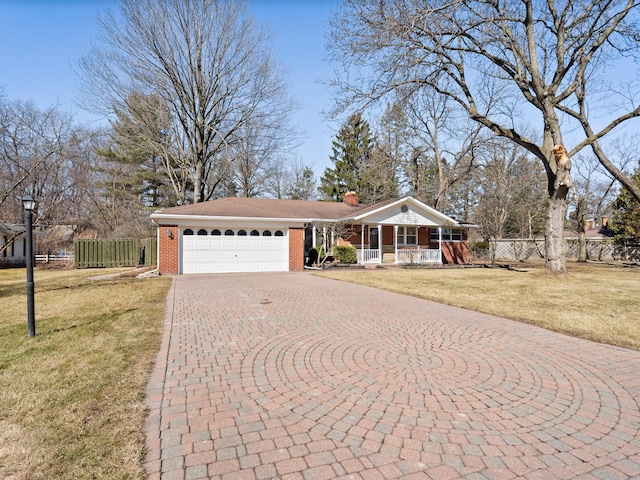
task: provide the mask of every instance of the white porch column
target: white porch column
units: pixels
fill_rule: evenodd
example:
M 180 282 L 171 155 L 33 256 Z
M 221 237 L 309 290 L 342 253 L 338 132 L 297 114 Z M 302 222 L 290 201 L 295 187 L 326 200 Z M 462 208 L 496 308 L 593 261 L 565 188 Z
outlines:
M 394 263 L 398 264 L 398 240 L 397 242 L 398 236 L 398 231 L 399 227 L 398 225 L 394 225 Z
M 315 225 L 312 224 L 312 246 L 313 248 L 317 247 L 317 234 Z
M 360 259 L 360 263 L 365 263 L 365 225 L 363 222 L 361 225 L 361 240 Z
M 440 255 L 440 261 L 442 264 L 442 253 L 443 255 L 442 248 L 442 227 L 438 227 L 438 234 L 439 238 L 438 240 Z
M 326 255 L 327 253 L 327 231 L 326 226 L 323 226 L 323 244 L 322 246 L 325 252 Z
M 382 264 L 383 262 L 383 250 L 382 229 L 382 225 L 378 223 L 377 227 L 378 231 L 378 241 L 379 259 L 379 263 Z

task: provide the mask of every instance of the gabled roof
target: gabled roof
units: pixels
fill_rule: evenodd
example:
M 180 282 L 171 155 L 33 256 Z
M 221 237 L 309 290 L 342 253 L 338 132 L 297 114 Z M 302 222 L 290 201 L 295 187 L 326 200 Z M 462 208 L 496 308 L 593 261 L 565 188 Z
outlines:
M 0 221 L 0 232 L 10 235 L 25 233 L 25 227 L 24 225 L 14 224 L 10 224 Z
M 457 221 L 447 216 L 412 197 L 395 198 L 369 205 L 363 204 L 353 205 L 343 202 L 331 202 L 296 200 L 288 200 L 261 198 L 228 197 L 206 202 L 169 208 L 158 211 L 150 216 L 157 223 L 181 218 L 196 217 L 200 219 L 257 219 L 277 221 L 282 220 L 287 220 L 308 222 L 316 220 L 335 221 L 350 221 L 359 222 L 384 216 L 387 209 L 393 209 L 404 204 L 410 205 L 414 211 L 418 211 L 423 215 L 433 220 L 429 223 L 440 225 L 459 225 Z
M 157 218 L 161 215 L 185 215 L 223 217 L 237 217 L 283 219 L 337 219 L 349 217 L 367 205 L 352 206 L 343 202 L 328 202 L 297 200 L 288 200 L 264 198 L 229 197 L 200 203 L 169 208 L 159 211 L 151 215 L 151 218 Z

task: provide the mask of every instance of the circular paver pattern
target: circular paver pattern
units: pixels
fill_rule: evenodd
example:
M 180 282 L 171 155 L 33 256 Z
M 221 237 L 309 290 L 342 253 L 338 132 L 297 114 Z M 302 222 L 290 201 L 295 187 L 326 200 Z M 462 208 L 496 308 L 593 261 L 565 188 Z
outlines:
M 162 349 L 148 398 L 150 408 L 147 468 L 151 478 L 312 478 L 640 478 L 640 352 L 596 344 L 510 321 L 400 295 L 300 274 L 184 276 L 174 279 Z
M 589 370 L 561 352 L 551 355 L 536 343 L 522 340 L 512 347 L 496 340 L 503 332 L 481 327 L 466 329 L 464 336 L 457 335 L 459 325 L 455 323 L 444 325 L 422 319 L 401 333 L 385 324 L 368 321 L 366 333 L 337 322 L 274 337 L 253 348 L 244 359 L 243 370 L 253 372 L 244 382 L 245 390 L 256 391 L 251 396 L 257 403 L 287 413 L 292 411 L 330 428 L 327 435 L 348 445 L 379 451 L 386 438 L 401 424 L 408 438 L 428 442 L 433 438 L 429 435 L 440 421 L 461 432 L 473 431 L 486 436 L 509 437 L 510 444 L 525 445 L 537 434 L 538 441 L 550 436 L 576 440 L 572 455 L 591 457 L 595 450 L 590 446 L 610 440 L 622 411 L 622 403 L 635 407 L 635 400 L 621 385 L 601 372 Z M 360 427 L 382 433 L 381 441 L 367 442 L 363 436 L 350 434 L 352 427 Z M 415 458 L 418 452 L 405 449 L 399 452 L 399 458 Z M 609 452 L 602 448 L 597 454 L 606 456 Z M 606 415 L 600 416 L 600 409 L 606 409 Z

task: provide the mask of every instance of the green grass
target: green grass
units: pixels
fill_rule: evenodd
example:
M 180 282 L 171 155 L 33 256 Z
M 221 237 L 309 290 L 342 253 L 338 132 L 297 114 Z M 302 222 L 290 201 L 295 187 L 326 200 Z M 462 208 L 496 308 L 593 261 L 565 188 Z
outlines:
M 27 338 L 25 273 L 23 269 L 0 270 L 0 478 L 29 479 L 75 479 L 144 478 L 142 463 L 144 452 L 144 390 L 160 341 L 165 300 L 170 280 L 164 277 L 148 279 L 123 278 L 101 281 L 87 280 L 89 276 L 107 273 L 115 270 L 35 270 L 35 289 L 36 339 Z
M 567 275 L 554 275 L 544 271 L 543 264 L 517 265 L 516 271 L 502 268 L 426 269 L 351 270 L 347 271 L 328 270 L 319 274 L 326 277 L 362 284 L 529 323 L 555 331 L 596 341 L 640 350 L 640 268 L 627 268 L 611 265 L 570 263 Z

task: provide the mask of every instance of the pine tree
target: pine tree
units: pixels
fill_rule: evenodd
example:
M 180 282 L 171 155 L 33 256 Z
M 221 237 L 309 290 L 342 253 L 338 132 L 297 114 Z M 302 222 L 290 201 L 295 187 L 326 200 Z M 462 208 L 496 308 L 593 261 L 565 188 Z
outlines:
M 313 171 L 309 166 L 305 166 L 300 173 L 294 171 L 294 182 L 287 193 L 287 197 L 294 200 L 312 200 L 316 183 Z
M 127 195 L 144 207 L 154 209 L 160 207 L 175 205 L 176 199 L 167 171 L 158 150 L 162 145 L 167 143 L 168 139 L 163 127 L 163 120 L 160 113 L 162 109 L 157 99 L 150 96 L 131 94 L 128 101 L 129 111 L 117 111 L 117 118 L 112 127 L 109 146 L 95 151 L 110 164 L 107 168 L 113 173 L 121 172 L 121 189 L 126 191 Z M 158 115 L 140 115 L 138 105 L 143 104 L 149 105 L 153 104 Z M 145 140 L 141 130 L 154 131 L 157 141 L 152 143 Z
M 627 189 L 623 187 L 618 196 L 612 205 L 613 215 L 608 228 L 613 231 L 616 241 L 622 243 L 631 240 L 635 243 L 640 243 L 640 203 Z M 633 181 L 640 186 L 640 166 L 638 170 L 632 177 Z
M 362 201 L 366 201 L 365 181 L 362 176 L 365 165 L 369 162 L 374 144 L 368 122 L 358 113 L 350 116 L 337 135 L 332 147 L 333 152 L 330 158 L 334 165 L 333 168 L 326 168 L 323 176 L 320 180 L 319 192 L 324 199 L 339 202 L 347 191 L 357 191 Z

